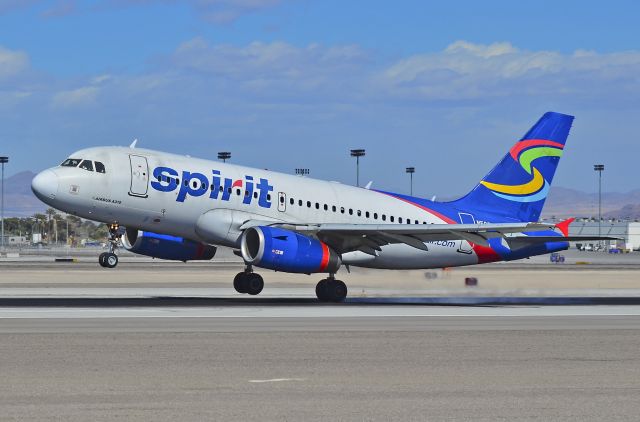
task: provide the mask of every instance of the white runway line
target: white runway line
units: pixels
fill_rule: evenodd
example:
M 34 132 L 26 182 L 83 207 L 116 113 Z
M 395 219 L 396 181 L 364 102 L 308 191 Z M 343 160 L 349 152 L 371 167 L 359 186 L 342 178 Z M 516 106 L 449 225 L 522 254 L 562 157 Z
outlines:
M 269 383 L 278 382 L 299 381 L 304 381 L 304 379 L 302 378 L 276 378 L 272 379 L 267 379 L 261 380 L 257 379 L 247 381 L 250 383 Z
M 640 316 L 640 305 L 614 306 L 601 305 L 587 306 L 534 306 L 490 307 L 446 307 L 403 306 L 392 309 L 388 306 L 369 306 L 360 307 L 352 306 L 324 306 L 320 307 L 290 306 L 277 307 L 271 306 L 229 307 L 196 308 L 190 307 L 158 307 L 148 308 L 144 307 L 112 308 L 66 308 L 52 307 L 16 308 L 6 307 L 0 308 L 0 319 L 13 319 L 17 318 L 34 319 L 63 318 L 81 319 L 94 318 L 297 318 L 356 318 L 379 317 L 391 318 L 414 317 L 526 317 L 593 316 Z

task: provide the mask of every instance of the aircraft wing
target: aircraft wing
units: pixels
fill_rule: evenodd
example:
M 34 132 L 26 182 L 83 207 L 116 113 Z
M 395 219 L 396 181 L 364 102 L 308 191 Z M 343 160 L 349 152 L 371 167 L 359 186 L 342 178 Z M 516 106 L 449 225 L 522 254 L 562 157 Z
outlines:
M 270 223 L 268 225 L 290 230 L 303 234 L 316 237 L 334 249 L 337 253 L 344 253 L 358 250 L 369 254 L 376 255 L 383 245 L 398 243 L 403 243 L 421 250 L 428 251 L 428 246 L 423 242 L 450 240 L 465 240 L 483 246 L 489 246 L 488 238 L 503 238 L 508 239 L 508 235 L 518 233 L 554 230 L 555 225 L 538 223 L 503 223 L 481 224 L 430 224 L 426 225 L 380 224 L 307 224 Z M 243 229 L 256 225 L 248 221 L 240 228 Z M 553 237 L 554 241 L 563 241 L 563 236 Z

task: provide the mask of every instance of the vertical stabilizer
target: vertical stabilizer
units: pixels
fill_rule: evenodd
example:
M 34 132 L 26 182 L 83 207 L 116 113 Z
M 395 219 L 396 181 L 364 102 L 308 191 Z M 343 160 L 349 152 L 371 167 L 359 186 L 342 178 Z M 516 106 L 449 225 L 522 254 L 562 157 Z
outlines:
M 510 221 L 538 221 L 571 127 L 573 116 L 548 111 L 540 119 L 509 151 L 504 157 L 479 183 L 468 195 L 452 203 L 458 208 L 495 216 L 497 220 Z

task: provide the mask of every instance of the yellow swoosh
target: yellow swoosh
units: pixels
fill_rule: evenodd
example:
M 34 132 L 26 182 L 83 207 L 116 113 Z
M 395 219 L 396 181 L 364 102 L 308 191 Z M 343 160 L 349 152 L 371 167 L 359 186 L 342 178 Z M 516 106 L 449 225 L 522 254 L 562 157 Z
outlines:
M 505 185 L 482 181 L 480 183 L 489 189 L 496 192 L 515 195 L 524 195 L 536 192 L 542 188 L 544 184 L 544 179 L 541 173 L 534 166 L 533 171 L 533 177 L 531 181 L 520 185 Z

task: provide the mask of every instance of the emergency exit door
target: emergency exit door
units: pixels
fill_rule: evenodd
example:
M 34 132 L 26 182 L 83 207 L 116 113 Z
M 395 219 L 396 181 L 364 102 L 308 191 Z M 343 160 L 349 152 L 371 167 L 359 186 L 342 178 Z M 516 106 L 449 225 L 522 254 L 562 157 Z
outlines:
M 281 212 L 285 212 L 286 210 L 286 193 L 282 192 L 279 192 L 278 195 L 278 210 Z
M 149 177 L 148 165 L 146 157 L 135 155 L 130 155 L 131 176 L 130 195 L 134 196 L 147 197 Z

